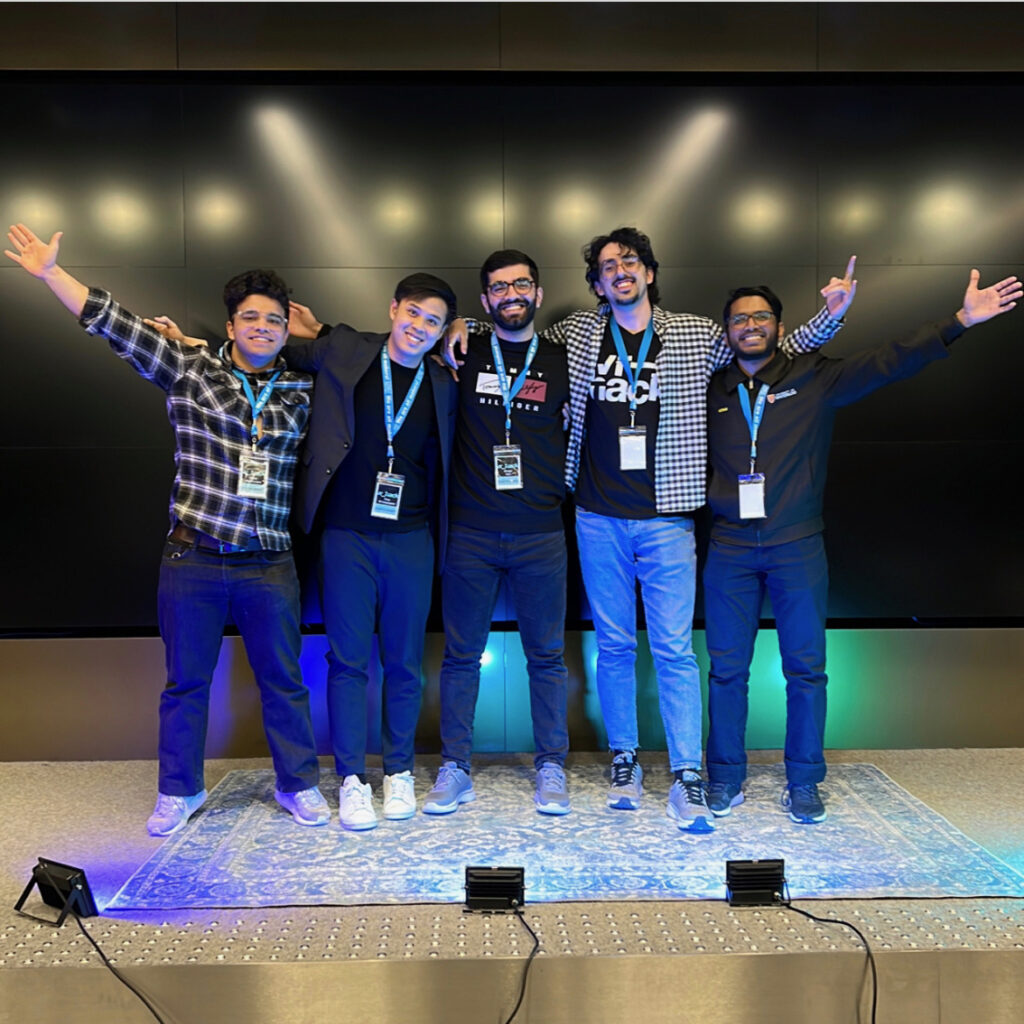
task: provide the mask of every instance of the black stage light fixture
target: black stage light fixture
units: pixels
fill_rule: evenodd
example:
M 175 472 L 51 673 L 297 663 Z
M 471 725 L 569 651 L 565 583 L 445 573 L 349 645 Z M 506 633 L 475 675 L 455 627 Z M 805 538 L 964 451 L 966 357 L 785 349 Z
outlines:
M 465 885 L 466 899 L 465 910 L 470 912 L 501 913 L 518 910 L 524 903 L 524 869 L 520 867 L 495 867 L 467 866 L 465 870 Z
M 765 860 L 726 861 L 726 882 L 728 901 L 731 906 L 762 906 L 781 905 L 785 884 L 784 859 L 767 859 Z
M 55 924 L 59 927 L 64 923 L 68 913 L 73 911 L 80 917 L 95 916 L 98 912 L 83 869 L 74 867 L 40 857 L 32 872 L 32 877 L 15 906 L 15 911 L 20 911 L 34 886 L 38 886 L 43 902 L 61 911 Z

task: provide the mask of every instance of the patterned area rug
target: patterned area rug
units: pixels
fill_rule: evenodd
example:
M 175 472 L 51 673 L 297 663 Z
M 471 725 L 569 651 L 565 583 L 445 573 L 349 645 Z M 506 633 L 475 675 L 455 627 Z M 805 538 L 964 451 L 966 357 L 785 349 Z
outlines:
M 781 766 L 751 766 L 745 800 L 709 834 L 684 833 L 663 814 L 671 777 L 666 769 L 647 772 L 643 808 L 633 813 L 605 808 L 606 778 L 601 766 L 574 767 L 568 773 L 574 811 L 565 817 L 540 816 L 532 806 L 534 772 L 529 767 L 488 766 L 474 772 L 477 800 L 444 817 L 419 814 L 406 822 L 382 822 L 374 831 L 344 832 L 337 824 L 337 778 L 328 775 L 321 786 L 332 805 L 332 824 L 318 828 L 299 827 L 274 801 L 272 772 L 240 771 L 228 773 L 187 828 L 169 840 L 123 885 L 107 910 L 166 910 L 178 908 L 462 902 L 465 865 L 524 866 L 528 901 L 697 899 L 724 898 L 725 860 L 783 857 L 792 898 L 1024 896 L 1024 878 L 964 835 L 870 764 L 833 765 L 821 789 L 829 819 L 815 826 L 793 824 L 777 803 L 784 779 Z M 433 781 L 422 769 L 416 778 L 420 802 Z M 379 778 L 369 777 L 379 801 Z

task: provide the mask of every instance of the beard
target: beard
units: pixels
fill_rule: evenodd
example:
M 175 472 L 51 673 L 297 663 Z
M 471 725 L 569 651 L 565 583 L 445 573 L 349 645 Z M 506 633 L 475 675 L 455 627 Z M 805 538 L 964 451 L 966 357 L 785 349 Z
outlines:
M 734 354 L 740 359 L 755 360 L 771 358 L 777 352 L 779 341 L 779 331 L 777 326 L 765 333 L 763 337 L 752 335 L 747 337 L 744 344 L 729 338 L 729 345 Z M 757 345 L 753 345 L 754 340 L 761 343 Z
M 536 309 L 536 301 L 520 295 L 515 298 L 508 298 L 496 304 L 489 300 L 488 304 L 495 325 L 504 329 L 517 331 L 528 327 L 534 320 Z M 507 311 L 509 306 L 522 304 L 522 308 L 511 313 Z

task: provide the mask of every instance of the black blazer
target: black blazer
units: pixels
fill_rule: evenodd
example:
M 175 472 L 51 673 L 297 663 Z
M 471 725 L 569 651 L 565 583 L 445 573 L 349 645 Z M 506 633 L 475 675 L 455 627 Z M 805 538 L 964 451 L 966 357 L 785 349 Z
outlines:
M 389 335 L 359 332 L 340 324 L 323 337 L 310 342 L 286 346 L 283 353 L 290 367 L 316 374 L 310 429 L 300 458 L 295 481 L 293 511 L 303 531 L 311 532 L 326 486 L 352 448 L 354 421 L 354 387 L 378 356 Z M 448 486 L 457 404 L 457 385 L 448 370 L 426 356 L 427 376 L 434 397 L 441 458 L 440 479 L 432 482 L 432 494 L 436 496 L 435 538 L 438 548 L 438 571 L 443 567 L 448 528 Z

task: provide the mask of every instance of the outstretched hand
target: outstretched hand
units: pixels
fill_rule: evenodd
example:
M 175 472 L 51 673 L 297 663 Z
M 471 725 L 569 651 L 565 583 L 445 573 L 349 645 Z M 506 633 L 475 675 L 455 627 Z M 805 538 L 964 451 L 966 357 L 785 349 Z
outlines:
M 156 330 L 167 340 L 181 342 L 186 342 L 186 337 L 175 321 L 165 315 L 161 315 L 153 318 L 143 318 L 143 322 Z
M 824 298 L 830 315 L 836 319 L 843 317 L 851 304 L 856 293 L 857 282 L 853 277 L 857 256 L 853 255 L 849 259 L 845 274 L 842 278 L 832 277 L 827 285 L 819 292 Z
M 980 271 L 972 268 L 961 309 L 956 314 L 961 323 L 967 328 L 1012 310 L 1016 305 L 1016 301 L 1024 295 L 1024 288 L 1016 275 L 1006 278 L 984 289 L 979 289 Z
M 26 225 L 19 223 L 10 226 L 8 237 L 15 251 L 5 250 L 5 255 L 20 265 L 33 276 L 39 278 L 44 276 L 56 266 L 60 240 L 63 232 L 55 232 L 49 242 L 45 243 L 32 232 Z

